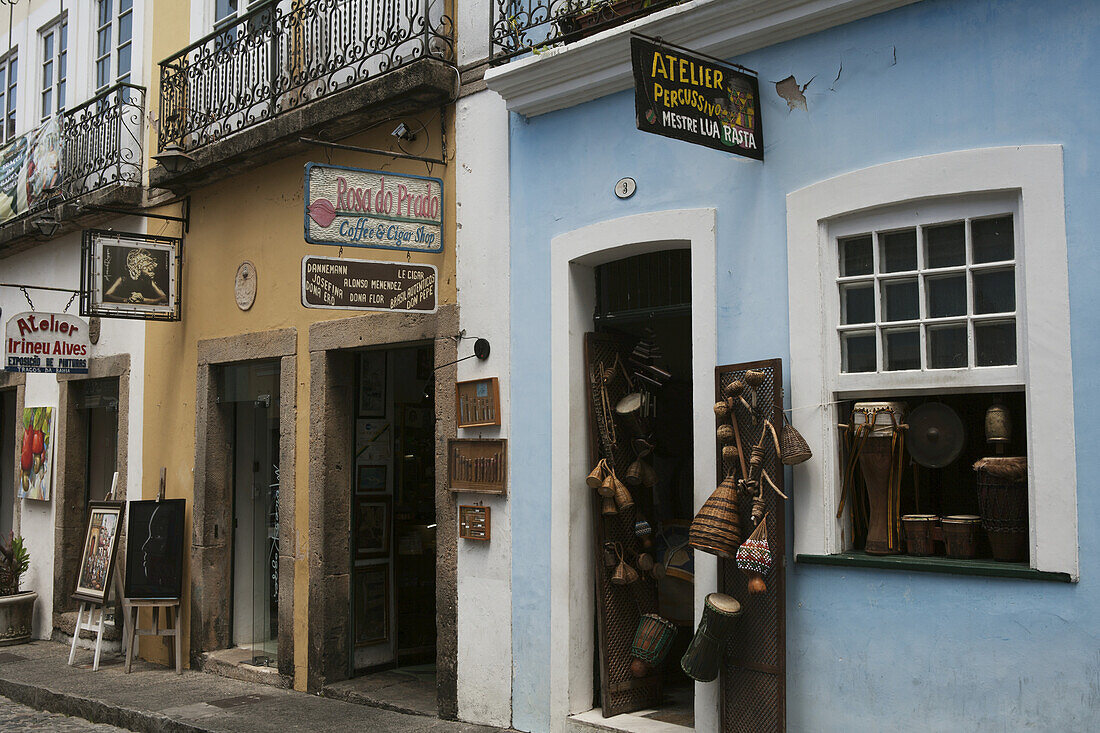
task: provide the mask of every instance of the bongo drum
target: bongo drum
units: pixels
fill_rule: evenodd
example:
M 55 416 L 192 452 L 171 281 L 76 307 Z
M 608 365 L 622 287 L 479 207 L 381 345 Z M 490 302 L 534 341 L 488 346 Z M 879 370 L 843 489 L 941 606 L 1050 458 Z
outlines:
M 676 634 L 676 627 L 670 622 L 655 614 L 644 614 L 640 618 L 631 649 L 632 658 L 631 671 L 634 677 L 644 677 L 664 660 L 671 646 L 672 641 Z
M 934 531 L 939 521 L 939 516 L 928 514 L 908 514 L 901 517 L 905 532 L 906 542 L 908 554 L 916 556 L 929 556 L 935 554 Z
M 741 613 L 741 604 L 733 597 L 720 593 L 711 593 L 706 597 L 702 616 L 696 633 L 681 660 L 681 667 L 687 675 L 700 682 L 710 682 L 717 678 L 725 645 Z
M 963 559 L 973 559 L 979 556 L 979 545 L 981 526 L 981 518 L 976 515 L 951 515 L 943 517 L 941 521 L 946 553 L 948 557 Z
M 857 436 L 861 425 L 866 436 L 862 441 L 858 457 L 860 468 L 866 484 L 869 507 L 868 525 L 865 551 L 870 554 L 896 554 L 902 552 L 899 529 L 899 471 L 895 468 L 896 454 L 895 439 L 905 411 L 905 404 L 900 402 L 860 402 L 853 405 L 852 422 L 857 428 Z
M 625 429 L 635 437 L 644 437 L 649 434 L 643 415 L 644 399 L 641 392 L 633 392 L 624 396 L 615 406 L 615 417 Z

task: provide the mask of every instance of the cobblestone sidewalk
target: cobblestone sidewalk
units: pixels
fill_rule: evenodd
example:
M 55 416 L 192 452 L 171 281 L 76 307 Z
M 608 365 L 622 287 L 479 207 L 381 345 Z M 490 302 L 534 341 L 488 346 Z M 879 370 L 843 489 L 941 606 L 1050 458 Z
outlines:
M 125 733 L 124 729 L 109 725 L 91 723 L 82 719 L 59 714 L 44 712 L 16 703 L 0 695 L 0 731 L 7 733 L 20 733 L 24 731 L 49 731 L 53 733 Z

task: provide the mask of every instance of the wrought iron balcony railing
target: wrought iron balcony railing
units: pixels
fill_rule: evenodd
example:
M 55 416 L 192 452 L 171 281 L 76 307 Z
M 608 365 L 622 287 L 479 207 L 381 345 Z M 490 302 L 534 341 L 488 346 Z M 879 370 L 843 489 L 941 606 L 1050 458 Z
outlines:
M 118 84 L 11 142 L 0 151 L 0 184 L 4 189 L 0 198 L 0 227 L 26 219 L 48 209 L 55 209 L 66 216 L 64 205 L 89 194 L 114 186 L 141 188 L 143 181 L 143 148 L 145 113 L 145 88 L 128 84 Z M 12 230 L 4 228 L 0 240 L 10 237 Z
M 516 56 L 561 43 L 568 43 L 679 3 L 684 0 L 491 0 L 490 33 L 491 63 L 500 64 Z
M 424 58 L 453 60 L 453 29 L 451 19 L 444 12 L 444 0 L 282 0 L 263 6 L 209 35 L 160 63 L 161 88 L 158 145 L 160 151 L 172 143 L 190 151 L 309 103 Z
M 146 88 L 128 84 L 117 84 L 63 115 L 61 127 L 61 152 L 62 194 L 68 200 L 111 185 L 141 186 L 142 182 L 143 150 Z

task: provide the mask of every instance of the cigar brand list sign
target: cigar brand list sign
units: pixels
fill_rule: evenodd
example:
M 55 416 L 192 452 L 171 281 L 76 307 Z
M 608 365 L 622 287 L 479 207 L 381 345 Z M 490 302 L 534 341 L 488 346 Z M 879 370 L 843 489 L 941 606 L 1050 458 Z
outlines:
M 635 85 L 636 119 L 638 129 L 763 161 L 763 145 L 758 83 L 756 77 L 724 64 L 675 48 L 632 37 L 631 42 L 632 63 Z
M 65 314 L 34 312 L 23 312 L 12 317 L 6 324 L 4 370 L 10 372 L 87 374 L 90 345 L 88 324 L 81 319 Z
M 402 175 L 372 170 L 308 163 L 305 168 L 305 201 L 304 234 L 308 243 L 432 252 L 442 252 L 442 181 L 437 178 Z
M 314 308 L 432 313 L 437 310 L 437 269 L 433 265 L 306 256 L 302 262 L 302 303 L 305 307 Z

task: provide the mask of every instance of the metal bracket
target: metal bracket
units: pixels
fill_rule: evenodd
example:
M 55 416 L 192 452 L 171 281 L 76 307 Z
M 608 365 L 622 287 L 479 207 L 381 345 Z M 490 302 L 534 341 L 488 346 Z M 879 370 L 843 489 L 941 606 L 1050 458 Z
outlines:
M 172 216 L 160 214 L 148 213 L 142 210 L 130 210 L 121 208 L 93 205 L 81 205 L 82 210 L 109 213 L 178 222 L 182 224 L 184 234 L 189 233 L 190 213 L 190 195 L 181 200 L 183 216 Z

